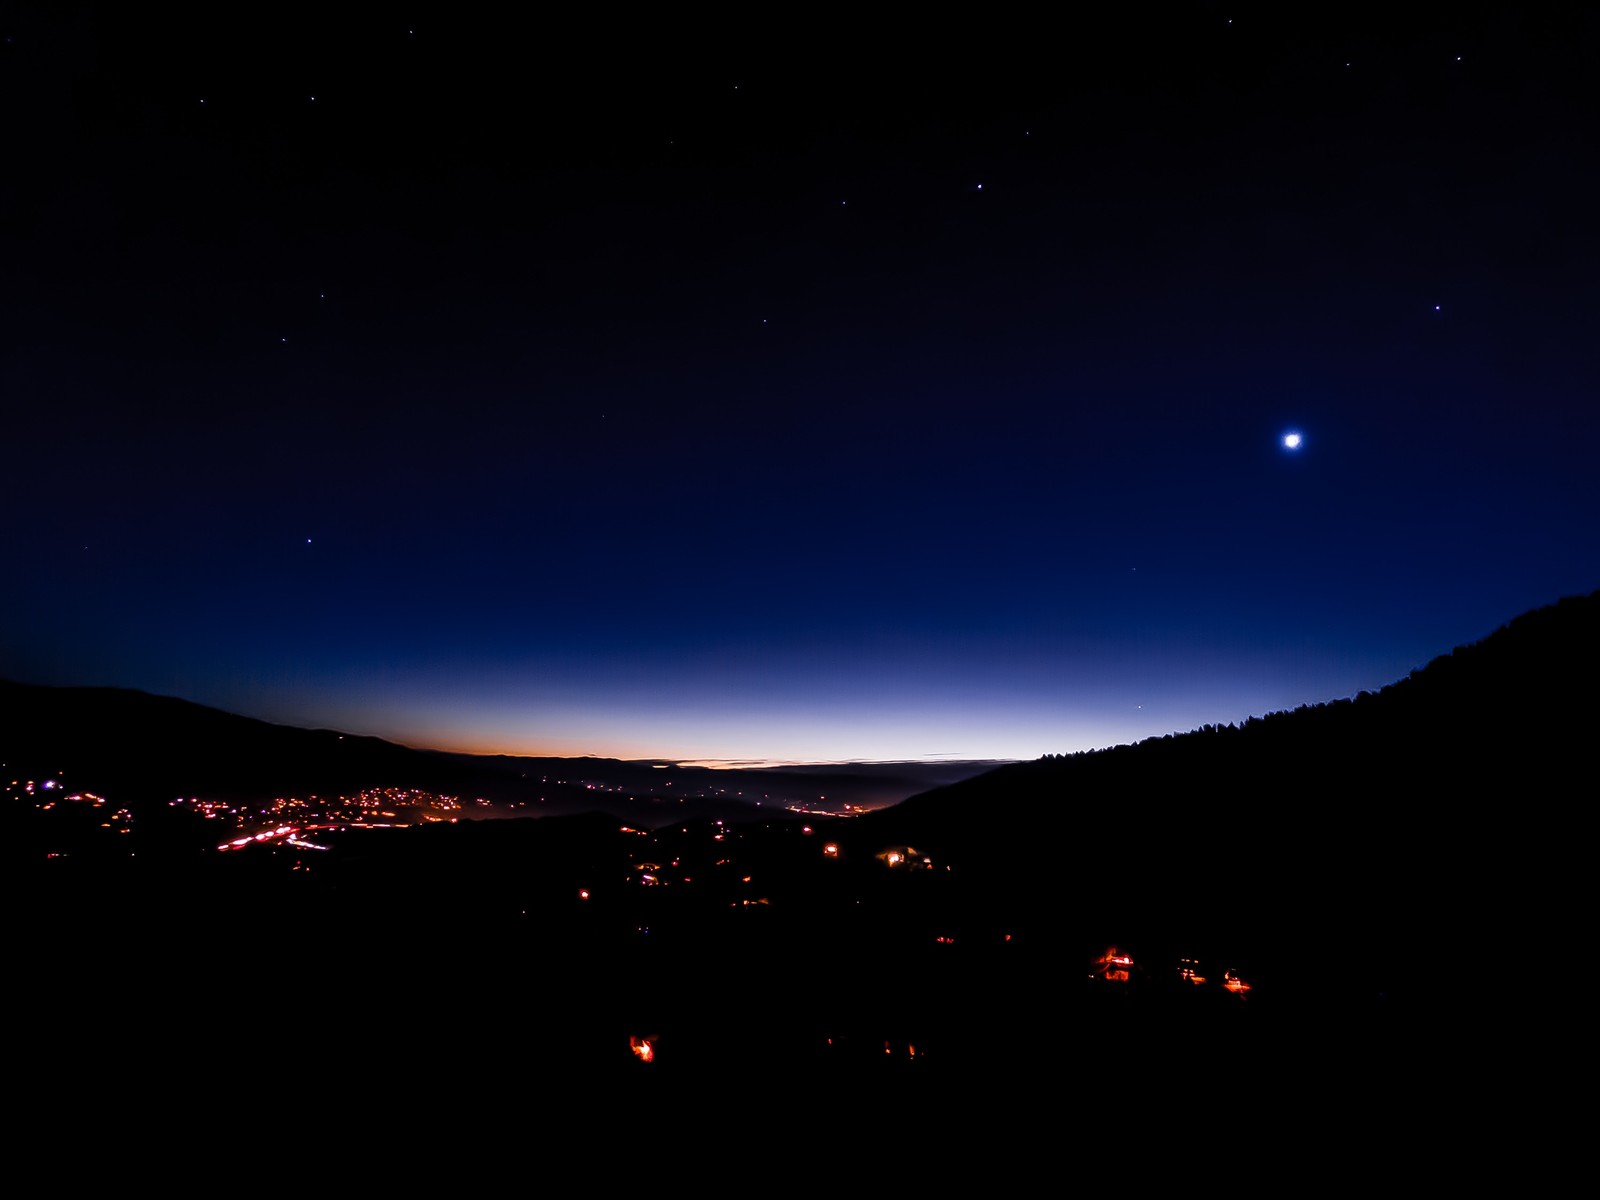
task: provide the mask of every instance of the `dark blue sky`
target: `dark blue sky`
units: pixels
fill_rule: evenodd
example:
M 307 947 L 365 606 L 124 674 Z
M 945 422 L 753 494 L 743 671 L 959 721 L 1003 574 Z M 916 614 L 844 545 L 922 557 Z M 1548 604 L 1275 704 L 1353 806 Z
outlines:
M 1375 689 L 1527 609 L 1600 586 L 1600 338 L 1596 61 L 1600 23 L 1584 6 L 1454 10 L 1185 5 L 1069 21 L 1047 37 L 999 15 L 966 28 L 874 27 L 808 12 L 796 27 L 683 20 L 532 25 L 451 5 L 344 22 L 275 5 L 201 19 L 26 4 L 6 18 L 0 80 L 8 135 L 0 199 L 0 439 L 6 455 L 0 674 L 33 682 L 133 686 L 264 717 L 456 748 L 694 758 L 1026 757 L 1121 742 Z

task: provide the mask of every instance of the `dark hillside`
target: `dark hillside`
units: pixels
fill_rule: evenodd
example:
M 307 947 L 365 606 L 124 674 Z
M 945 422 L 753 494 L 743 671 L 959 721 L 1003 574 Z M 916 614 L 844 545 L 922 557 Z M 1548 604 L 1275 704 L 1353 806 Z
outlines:
M 16 771 L 43 773 L 70 769 L 72 779 L 131 800 L 168 799 L 178 795 L 265 796 L 368 787 L 393 781 L 409 787 L 442 787 L 459 781 L 463 773 L 452 757 L 417 751 L 376 738 L 283 726 L 227 713 L 178 699 L 113 688 L 49 688 L 0 680 L 0 708 L 6 713 L 0 755 Z
M 1057 1084 L 1063 1070 L 1116 1111 L 1162 1099 L 1182 1121 L 1205 1119 L 1211 1102 L 1186 1090 L 1192 1078 L 1244 1081 L 1260 1121 L 1280 1120 L 1280 1094 L 1319 1104 L 1381 1072 L 1397 1108 L 1468 1066 L 1450 1037 L 1464 1013 L 1530 982 L 1520 964 L 1502 981 L 1500 961 L 1534 944 L 1533 970 L 1574 952 L 1580 856 L 1600 595 L 1534 612 L 1373 694 L 1126 747 L 1005 767 L 860 818 L 785 813 L 746 822 L 688 818 L 645 831 L 601 810 L 573 817 L 315 829 L 306 837 L 217 849 L 215 842 L 148 853 L 160 839 L 101 829 L 102 810 L 83 810 L 107 850 L 18 856 L 20 996 L 67 1063 L 99 1077 L 156 1078 L 181 1063 L 204 1087 L 226 1087 L 242 1066 L 229 1047 L 293 1042 L 322 1079 L 364 1098 L 493 1090 L 503 1080 L 606 1075 L 633 1084 L 837 1088 L 845 1081 L 895 1085 L 901 1097 L 949 1097 L 926 1084 L 990 1078 L 1030 1096 Z M 10 798 L 25 832 L 63 816 L 35 793 Z M 1118 981 L 1088 969 L 1111 945 L 1129 959 Z M 1205 987 L 1180 978 L 1186 959 L 1204 963 Z M 375 763 L 397 748 L 356 743 Z M 1231 970 L 1250 983 L 1248 995 L 1225 987 Z M 133 1036 L 108 1037 L 107 1011 Z
M 1421 989 L 1436 981 L 1464 949 L 1476 959 L 1525 936 L 1529 916 L 1560 917 L 1562 892 L 1574 887 L 1570 828 L 1593 794 L 1592 737 L 1600 711 L 1600 592 L 1521 615 L 1478 643 L 1458 648 L 1378 692 L 1127 746 L 1007 766 L 862 818 L 860 834 L 885 842 L 921 842 L 981 864 L 999 889 L 1017 889 L 1020 905 L 1080 932 L 1087 944 L 1142 938 L 1166 944 L 1216 940 L 1245 947 L 1284 970 L 1370 990 Z

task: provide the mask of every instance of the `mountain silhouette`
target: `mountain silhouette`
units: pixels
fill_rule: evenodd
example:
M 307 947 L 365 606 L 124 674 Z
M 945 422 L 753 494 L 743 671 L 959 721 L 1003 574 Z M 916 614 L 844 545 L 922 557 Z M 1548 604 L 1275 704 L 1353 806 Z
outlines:
M 1386 1003 L 1418 1003 L 1449 986 L 1464 963 L 1487 961 L 1512 945 L 1563 926 L 1578 882 L 1575 849 L 1563 833 L 1592 789 L 1592 742 L 1600 677 L 1600 591 L 1524 613 L 1478 642 L 1456 648 L 1376 692 L 1116 747 L 1008 765 L 862 817 L 851 836 L 959 853 L 980 867 L 992 889 L 1041 928 L 1064 921 L 1085 935 L 1084 953 L 1134 939 L 1167 947 L 1226 944 L 1275 967 L 1301 996 L 1383 996 Z
M 0 710 L 8 715 L 0 730 L 0 757 L 11 778 L 61 777 L 69 787 L 94 789 L 142 809 L 142 815 L 178 796 L 261 802 L 277 796 L 332 796 L 380 787 L 430 790 L 463 798 L 467 816 L 558 815 L 612 808 L 622 818 L 646 826 L 705 816 L 747 819 L 759 800 L 776 807 L 814 803 L 823 795 L 837 808 L 883 806 L 942 782 L 967 778 L 993 765 L 988 762 L 892 762 L 781 767 L 717 767 L 591 757 L 485 755 L 414 749 L 375 737 L 271 723 L 178 699 L 128 689 L 51 687 L 0 680 Z
M 1537 976 L 1501 967 L 1532 942 L 1537 967 L 1577 948 L 1582 825 L 1600 653 L 1600 592 L 1533 611 L 1375 692 L 1121 747 L 1007 765 L 861 816 L 686 817 L 644 830 L 592 801 L 588 813 L 378 828 L 325 826 L 306 839 L 220 848 L 231 833 L 189 811 L 122 832 L 106 810 L 7 791 L 6 843 L 22 905 L 14 952 L 26 968 L 29 1011 L 70 1078 L 186 1071 L 212 1088 L 215 1062 L 242 1073 L 259 1035 L 305 1047 L 314 1068 L 364 1102 L 596 1072 L 634 1086 L 749 1078 L 825 1088 L 858 1078 L 949 1101 L 925 1082 L 986 1078 L 1014 1091 L 1078 1076 L 1110 1113 L 1162 1096 L 1187 1117 L 1191 1079 L 1234 1080 L 1266 1121 L 1285 1095 L 1344 1095 L 1382 1077 L 1394 1102 L 1474 1069 L 1450 1031 Z M 114 769 L 160 802 L 213 787 L 288 788 L 306 776 L 424 787 L 465 768 L 450 757 L 327 732 L 287 730 L 159 698 L 5 686 L 7 760 L 69 756 L 72 775 Z M 1093 967 L 1113 945 L 1128 962 L 1123 981 Z M 1198 963 L 1210 984 L 1192 989 L 1175 968 Z M 66 816 L 82 818 L 73 840 L 57 842 Z M 134 1032 L 106 1042 L 107 1022 Z

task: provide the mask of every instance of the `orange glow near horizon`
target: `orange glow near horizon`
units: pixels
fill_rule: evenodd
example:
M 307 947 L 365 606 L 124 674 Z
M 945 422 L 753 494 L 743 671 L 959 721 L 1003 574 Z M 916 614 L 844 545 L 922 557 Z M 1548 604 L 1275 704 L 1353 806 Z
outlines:
M 490 757 L 511 757 L 615 760 L 633 763 L 651 763 L 664 767 L 701 768 L 711 770 L 765 769 L 793 767 L 869 765 L 905 762 L 940 763 L 948 760 L 946 756 L 873 758 L 847 754 L 836 757 L 755 755 L 742 757 L 705 757 L 703 746 L 680 753 L 664 752 L 663 746 L 620 738 L 613 740 L 602 735 L 591 738 L 548 740 L 501 733 L 397 727 L 379 728 L 381 721 L 344 718 L 326 713 L 315 720 L 351 736 L 377 738 L 416 750 Z M 996 758 L 996 764 L 1015 760 Z M 974 754 L 974 761 L 988 756 Z
M 549 742 L 491 735 L 475 735 L 467 731 L 441 737 L 436 731 L 406 730 L 371 732 L 352 727 L 344 731 L 354 736 L 374 737 L 419 750 L 480 756 L 581 759 L 588 758 L 659 764 L 665 767 L 698 768 L 713 770 L 758 769 L 907 761 L 943 762 L 943 758 L 916 759 L 806 758 L 762 756 L 733 758 L 712 758 L 661 753 L 661 747 L 623 741 L 615 744 L 599 745 L 592 741 L 577 744 Z

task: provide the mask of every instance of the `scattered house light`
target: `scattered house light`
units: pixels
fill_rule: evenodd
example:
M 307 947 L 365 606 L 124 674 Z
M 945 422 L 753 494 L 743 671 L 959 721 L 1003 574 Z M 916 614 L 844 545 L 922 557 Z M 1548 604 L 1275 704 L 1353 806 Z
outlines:
M 1111 947 L 1094 964 L 1097 969 L 1091 972 L 1091 975 L 1100 975 L 1111 982 L 1128 982 L 1130 975 L 1130 969 L 1135 964 L 1131 955 L 1121 952 L 1115 947 Z

